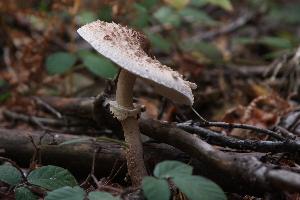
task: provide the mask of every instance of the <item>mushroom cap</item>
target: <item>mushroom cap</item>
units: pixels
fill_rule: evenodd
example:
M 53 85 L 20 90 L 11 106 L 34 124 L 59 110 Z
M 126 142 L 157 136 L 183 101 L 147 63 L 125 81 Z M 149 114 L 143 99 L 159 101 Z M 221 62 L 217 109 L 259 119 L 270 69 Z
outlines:
M 163 65 L 157 60 L 151 57 L 145 52 L 147 39 L 144 35 L 134 30 L 115 23 L 109 23 L 98 20 L 83 26 L 77 30 L 80 36 L 84 38 L 89 43 L 101 54 L 110 59 L 124 69 L 146 80 L 153 87 L 156 92 L 180 104 L 192 105 L 194 100 L 192 89 L 196 89 L 196 84 L 183 80 L 183 76 L 165 65 Z

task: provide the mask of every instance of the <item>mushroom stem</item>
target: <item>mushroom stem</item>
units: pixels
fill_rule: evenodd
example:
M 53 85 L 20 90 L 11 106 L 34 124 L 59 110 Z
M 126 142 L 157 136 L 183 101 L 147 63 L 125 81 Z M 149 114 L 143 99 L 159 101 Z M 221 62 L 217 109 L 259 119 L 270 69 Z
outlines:
M 124 120 L 120 121 L 122 125 L 124 134 L 125 140 L 128 145 L 126 152 L 126 156 L 128 172 L 132 182 L 133 186 L 138 186 L 141 184 L 143 177 L 147 175 L 147 173 L 144 162 L 143 155 L 143 149 L 140 132 L 137 119 L 136 117 L 129 116 Z M 133 74 L 123 69 L 122 69 L 119 74 L 116 93 L 116 100 L 119 105 L 125 108 L 130 110 L 134 109 L 133 100 L 133 87 L 137 76 Z

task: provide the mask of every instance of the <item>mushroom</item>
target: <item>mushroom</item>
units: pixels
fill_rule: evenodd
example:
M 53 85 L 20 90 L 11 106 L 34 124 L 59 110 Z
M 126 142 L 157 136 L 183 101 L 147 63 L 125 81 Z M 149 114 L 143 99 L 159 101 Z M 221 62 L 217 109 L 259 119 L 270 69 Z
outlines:
M 95 49 L 101 54 L 118 64 L 121 69 L 118 78 L 116 93 L 116 101 L 110 101 L 110 110 L 115 117 L 121 122 L 123 129 L 125 140 L 128 145 L 125 155 L 127 160 L 127 167 L 133 186 L 139 186 L 143 178 L 147 173 L 143 158 L 143 150 L 138 123 L 138 117 L 141 111 L 141 107 L 133 104 L 133 88 L 137 77 L 141 78 L 150 84 L 156 92 L 180 104 L 193 105 L 193 98 L 192 89 L 196 89 L 196 84 L 183 80 L 182 75 L 151 57 L 146 53 L 149 47 L 149 43 L 144 35 L 134 30 L 115 23 L 109 23 L 98 20 L 83 26 L 77 30 L 80 36 L 84 38 Z

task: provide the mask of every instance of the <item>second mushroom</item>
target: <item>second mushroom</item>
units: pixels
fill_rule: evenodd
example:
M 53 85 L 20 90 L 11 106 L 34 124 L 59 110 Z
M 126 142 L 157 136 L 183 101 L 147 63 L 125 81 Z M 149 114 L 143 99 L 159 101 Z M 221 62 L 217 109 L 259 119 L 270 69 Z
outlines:
M 143 157 L 143 150 L 138 123 L 138 117 L 141 110 L 139 105 L 133 105 L 133 88 L 137 77 L 142 78 L 152 86 L 156 92 L 180 104 L 193 105 L 193 98 L 192 89 L 196 88 L 195 84 L 184 80 L 179 73 L 164 65 L 155 59 L 151 58 L 147 53 L 148 43 L 146 37 L 142 34 L 134 30 L 115 23 L 109 23 L 98 20 L 78 28 L 78 33 L 88 42 L 101 54 L 115 62 L 121 69 L 118 79 L 116 94 L 116 101 L 110 101 L 110 109 L 113 114 L 122 124 L 125 140 L 128 145 L 126 152 L 126 156 L 128 172 L 132 182 L 133 186 L 139 186 L 143 178 L 147 173 Z

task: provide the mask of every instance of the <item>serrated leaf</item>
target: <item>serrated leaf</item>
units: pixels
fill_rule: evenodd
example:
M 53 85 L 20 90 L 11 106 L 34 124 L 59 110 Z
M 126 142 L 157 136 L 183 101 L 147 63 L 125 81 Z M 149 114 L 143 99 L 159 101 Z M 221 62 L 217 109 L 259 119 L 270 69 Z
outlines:
M 77 139 L 73 139 L 60 143 L 59 146 L 67 145 L 80 143 L 84 143 L 88 141 L 91 142 L 91 138 L 75 138 Z
M 160 7 L 154 14 L 154 17 L 161 23 L 164 25 L 169 25 L 174 26 L 176 27 L 180 25 L 181 21 L 178 13 L 173 9 L 169 7 L 165 6 L 162 6 L 164 7 Z
M 15 199 L 18 200 L 38 200 L 38 197 L 34 194 L 28 189 L 24 187 L 20 187 L 16 189 L 15 192 Z
M 189 2 L 189 0 L 165 0 L 166 3 L 175 8 L 179 10 L 184 8 Z
M 148 200 L 167 200 L 169 199 L 171 194 L 170 191 L 169 186 L 166 180 L 162 179 L 157 179 L 153 177 L 146 177 L 143 179 L 142 186 L 143 192 L 145 196 Z
M 197 200 L 201 199 L 202 200 L 227 200 L 226 196 L 221 188 L 213 182 L 205 178 L 198 176 L 192 176 L 189 175 L 185 176 L 177 176 L 172 179 L 175 184 L 179 189 L 182 192 L 187 196 L 189 200 Z
M 70 53 L 66 52 L 57 52 L 48 56 L 46 60 L 46 64 L 47 72 L 51 75 L 58 74 L 62 74 L 71 69 L 71 67 L 75 64 L 76 60 L 76 56 Z
M 192 173 L 193 168 L 190 166 L 181 162 L 177 161 L 164 161 L 158 164 L 157 164 L 154 170 L 154 174 L 156 177 L 163 178 L 167 178 L 179 176 L 186 175 L 191 175 Z
M 73 175 L 67 170 L 63 168 L 55 166 L 49 165 L 48 166 L 44 166 L 36 169 L 31 172 L 28 176 L 27 178 L 29 183 L 45 188 L 49 190 L 54 190 L 61 187 L 68 186 L 72 186 L 72 187 L 77 185 L 77 182 Z
M 72 188 L 73 187 L 66 186 L 52 191 L 47 193 L 47 195 L 45 198 L 45 200 L 84 200 L 85 196 L 85 191 L 81 188 L 77 186 Z
M 118 71 L 118 69 L 111 61 L 104 57 L 100 55 L 96 55 L 92 53 L 88 53 L 86 52 L 82 57 L 83 61 L 83 65 L 90 71 L 94 74 L 104 78 L 113 79 L 116 75 Z
M 103 192 L 90 192 L 88 195 L 88 199 L 91 200 L 120 200 L 120 198 L 119 197 L 115 197 L 110 194 L 111 193 Z
M 14 167 L 10 165 L 6 164 L 0 166 L 0 181 L 1 181 L 10 185 L 14 186 L 20 183 L 22 179 L 22 176 L 20 171 L 19 171 Z

